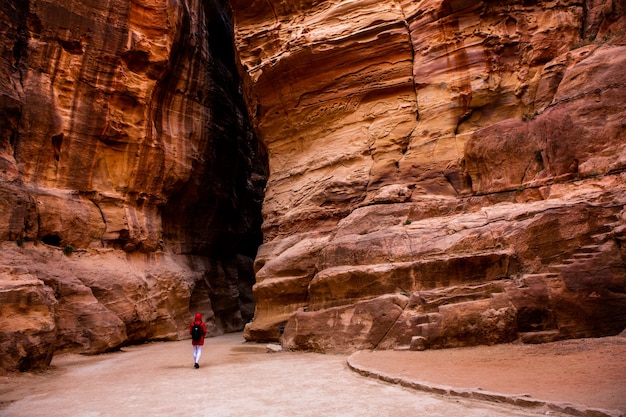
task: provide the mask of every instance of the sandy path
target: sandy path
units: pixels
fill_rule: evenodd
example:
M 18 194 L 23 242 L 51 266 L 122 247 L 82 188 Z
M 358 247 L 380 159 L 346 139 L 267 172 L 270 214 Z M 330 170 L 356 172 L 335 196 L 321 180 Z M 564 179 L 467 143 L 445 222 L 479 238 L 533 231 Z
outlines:
M 366 378 L 348 370 L 346 356 L 305 353 L 265 353 L 264 345 L 252 345 L 244 343 L 240 333 L 209 339 L 204 350 L 200 369 L 192 369 L 190 341 L 159 343 L 124 348 L 122 352 L 90 357 L 78 355 L 59 355 L 53 362 L 53 367 L 45 372 L 0 378 L 0 416 L 23 417 L 53 416 L 57 417 L 206 416 L 347 416 L 425 416 L 501 417 L 536 416 L 541 414 L 502 405 L 439 397 Z
M 537 345 L 505 344 L 418 352 L 404 351 L 360 351 L 351 356 L 350 362 L 378 371 L 377 375 L 384 374 L 425 382 L 429 387 L 436 386 L 482 390 L 510 395 L 522 395 L 552 403 L 568 403 L 577 405 L 580 409 L 591 408 L 606 410 L 621 410 L 626 414 L 626 337 L 617 336 L 591 339 L 575 339 Z

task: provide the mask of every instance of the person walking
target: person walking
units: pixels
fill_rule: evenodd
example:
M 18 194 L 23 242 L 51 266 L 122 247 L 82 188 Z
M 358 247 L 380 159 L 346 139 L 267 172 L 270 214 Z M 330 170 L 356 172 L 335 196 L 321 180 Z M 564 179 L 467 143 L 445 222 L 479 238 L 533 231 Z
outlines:
M 189 332 L 192 337 L 192 342 L 194 362 L 194 368 L 199 369 L 199 362 L 201 355 L 205 336 L 207 331 L 205 323 L 202 321 L 202 317 L 201 313 L 196 313 L 194 321 L 190 324 L 190 328 Z

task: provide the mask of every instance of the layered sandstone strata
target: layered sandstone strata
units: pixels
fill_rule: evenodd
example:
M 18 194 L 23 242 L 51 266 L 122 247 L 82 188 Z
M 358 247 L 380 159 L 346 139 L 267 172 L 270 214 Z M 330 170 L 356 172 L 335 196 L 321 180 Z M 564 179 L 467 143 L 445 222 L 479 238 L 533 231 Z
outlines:
M 104 352 L 129 343 L 186 337 L 189 314 L 201 311 L 210 324 L 211 334 L 240 330 L 252 315 L 252 260 L 260 239 L 260 206 L 265 173 L 254 135 L 249 125 L 234 61 L 230 12 L 224 3 L 156 0 L 85 2 L 58 0 L 9 0 L 0 6 L 0 210 L 0 303 L 3 312 L 0 321 L 0 369 L 25 369 L 46 364 L 54 351 Z
M 245 327 L 248 340 L 281 340 L 286 347 L 328 351 L 408 346 L 416 336 L 434 348 L 521 340 L 530 342 L 614 334 L 626 327 L 626 268 L 624 262 L 626 183 L 626 84 L 625 5 L 618 1 L 321 1 L 290 2 L 232 0 L 236 46 L 252 121 L 268 152 L 270 172 L 263 208 L 265 238 L 255 262 L 257 307 L 254 321 Z

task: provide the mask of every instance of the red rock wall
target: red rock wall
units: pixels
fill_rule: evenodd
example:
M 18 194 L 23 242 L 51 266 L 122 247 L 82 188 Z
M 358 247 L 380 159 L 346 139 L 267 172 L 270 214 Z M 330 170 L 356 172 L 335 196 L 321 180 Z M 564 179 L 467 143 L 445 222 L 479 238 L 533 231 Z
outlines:
M 626 328 L 626 270 L 623 245 L 626 219 L 626 72 L 626 6 L 620 1 L 415 1 L 232 1 L 237 53 L 253 124 L 268 151 L 270 172 L 263 207 L 264 242 L 255 261 L 257 307 L 254 321 L 245 327 L 247 340 L 281 340 L 285 347 L 327 351 L 408 346 L 416 336 L 433 348 L 507 342 L 519 339 L 529 342 L 615 334 Z
M 68 3 L 61 0 L 10 0 L 0 6 L 0 290 L 0 369 L 26 369 L 46 365 L 57 351 L 104 352 L 136 341 L 184 338 L 190 311 L 204 311 L 215 333 L 241 329 L 255 304 L 249 290 L 255 273 L 256 310 L 244 334 L 250 340 L 281 340 L 285 347 L 331 351 L 408 346 L 414 339 L 435 348 L 522 340 L 528 342 L 614 334 L 626 327 L 626 231 L 625 130 L 625 4 L 616 0 L 507 2 L 501 1 L 252 1 L 206 2 L 150 0 Z M 263 204 L 263 244 L 251 265 L 259 239 L 257 214 L 265 181 L 264 150 L 270 163 Z M 235 51 L 229 50 L 233 12 Z
M 54 351 L 104 352 L 130 343 L 186 337 L 188 321 L 197 310 L 204 313 L 213 334 L 239 330 L 252 316 L 252 263 L 260 238 L 260 209 L 265 172 L 262 155 L 248 121 L 234 59 L 230 10 L 223 2 L 168 1 L 162 0 L 69 2 L 62 0 L 9 0 L 0 5 L 0 176 L 0 301 L 0 369 L 27 369 L 48 363 Z

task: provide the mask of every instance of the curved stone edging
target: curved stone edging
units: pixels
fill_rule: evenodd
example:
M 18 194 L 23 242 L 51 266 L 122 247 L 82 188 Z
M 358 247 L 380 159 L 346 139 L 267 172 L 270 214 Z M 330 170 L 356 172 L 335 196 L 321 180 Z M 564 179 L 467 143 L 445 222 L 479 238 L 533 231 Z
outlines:
M 350 369 L 364 376 L 399 385 L 409 388 L 433 394 L 447 396 L 509 404 L 519 407 L 541 409 L 567 414 L 579 417 L 625 417 L 625 414 L 618 410 L 610 410 L 595 408 L 563 402 L 556 403 L 532 398 L 529 394 L 523 395 L 506 394 L 487 391 L 476 388 L 461 388 L 432 384 L 410 378 L 389 374 L 376 369 L 358 364 L 356 359 L 362 351 L 358 351 L 347 357 L 347 364 Z

